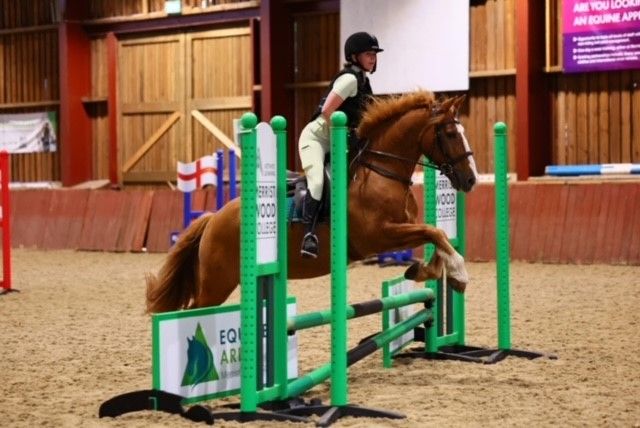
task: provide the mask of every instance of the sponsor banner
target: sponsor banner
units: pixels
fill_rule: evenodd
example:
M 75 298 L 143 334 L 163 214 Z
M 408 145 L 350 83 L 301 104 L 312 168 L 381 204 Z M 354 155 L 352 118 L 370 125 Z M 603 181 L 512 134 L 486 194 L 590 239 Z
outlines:
M 563 68 L 565 72 L 607 71 L 611 70 L 634 69 L 640 68 L 640 0 L 563 0 Z
M 177 181 L 177 186 L 180 191 L 185 192 L 191 192 L 199 188 L 209 185 L 217 186 L 217 155 L 208 155 L 199 159 L 194 162 L 188 163 L 177 162 L 177 170 L 178 174 Z
M 53 152 L 57 151 L 57 121 L 55 112 L 40 112 L 36 113 L 10 114 L 0 114 L 0 150 L 5 150 L 10 153 L 24 153 L 47 152 Z
M 241 322 L 240 305 L 227 305 L 223 306 L 156 314 L 152 317 L 153 329 L 153 388 L 180 395 L 189 403 L 237 394 L 240 390 L 241 372 L 240 360 L 241 350 Z M 292 380 L 298 376 L 297 353 L 297 333 L 288 337 L 288 376 Z M 297 312 L 294 297 L 287 300 L 287 316 L 291 317 Z M 267 348 L 265 339 L 263 349 Z M 264 354 L 263 361 L 267 358 Z

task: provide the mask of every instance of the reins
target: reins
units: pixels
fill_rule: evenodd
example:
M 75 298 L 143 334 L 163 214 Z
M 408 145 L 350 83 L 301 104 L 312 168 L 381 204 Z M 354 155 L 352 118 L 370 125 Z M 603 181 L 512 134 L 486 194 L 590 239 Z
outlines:
M 441 171 L 444 175 L 448 176 L 452 174 L 454 165 L 462 161 L 472 155 L 473 151 L 468 151 L 452 159 L 442 146 L 441 137 L 442 127 L 452 123 L 459 124 L 459 120 L 453 119 L 453 120 L 437 124 L 436 127 L 436 145 L 447 161 L 440 164 L 433 163 L 428 157 L 426 161 L 411 159 L 391 153 L 367 148 L 370 142 L 370 139 L 353 159 L 352 163 L 357 162 L 361 165 L 383 176 L 409 186 L 413 184 L 412 180 L 401 176 L 383 167 L 361 159 L 362 154 L 369 154 L 398 161 L 415 166 L 419 165 Z M 418 141 L 421 141 L 424 134 L 432 125 L 428 123 L 419 134 Z M 433 114 L 441 113 L 439 109 L 433 108 Z

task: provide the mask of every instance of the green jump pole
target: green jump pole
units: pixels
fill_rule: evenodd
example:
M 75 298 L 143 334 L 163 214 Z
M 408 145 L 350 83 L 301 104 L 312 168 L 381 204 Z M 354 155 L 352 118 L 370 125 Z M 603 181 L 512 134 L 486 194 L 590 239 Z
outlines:
M 456 345 L 465 345 L 466 341 L 466 316 L 465 297 L 463 293 L 453 291 L 453 317 L 454 329 L 457 334 Z M 466 254 L 466 195 L 462 192 L 456 192 L 456 220 L 457 240 L 456 250 L 464 257 Z
M 331 116 L 331 172 L 332 176 L 331 189 L 331 266 L 332 286 L 331 297 L 332 305 L 331 342 L 331 406 L 346 406 L 348 402 L 347 367 L 347 266 L 348 209 L 347 204 L 347 148 L 346 143 L 347 127 L 347 116 L 342 112 L 334 112 Z
M 510 260 L 509 239 L 509 201 L 507 177 L 507 127 L 505 123 L 499 122 L 494 125 L 495 143 L 494 147 L 495 169 L 495 200 L 496 222 L 496 268 L 497 272 L 498 348 L 502 350 L 507 350 L 511 348 L 510 301 L 510 279 L 509 264 Z
M 431 319 L 432 315 L 431 310 L 425 308 L 415 313 L 409 318 L 387 330 L 380 333 L 345 353 L 345 365 L 348 366 L 352 365 L 399 337 Z M 290 382 L 288 391 L 289 397 L 293 397 L 298 396 L 313 387 L 321 383 L 331 376 L 333 372 L 332 367 L 332 363 L 328 363 L 320 367 L 301 377 Z M 335 385 L 332 382 L 332 391 Z
M 433 291 L 436 301 L 432 309 L 434 322 L 431 327 L 426 329 L 425 347 L 425 351 L 433 353 L 437 352 L 439 347 L 438 340 L 439 330 L 442 324 L 442 305 L 441 301 L 442 297 L 441 288 L 436 279 L 426 281 L 425 286 Z M 435 170 L 431 168 L 423 168 L 424 218 L 425 224 L 436 225 L 437 218 L 436 215 L 436 188 L 435 184 L 436 176 Z M 432 243 L 424 245 L 424 257 L 425 263 L 429 261 L 435 251 L 435 247 Z
M 241 356 L 241 412 L 256 412 L 258 403 L 257 392 L 258 369 L 255 357 L 258 351 L 257 338 L 255 333 L 257 326 L 256 314 L 258 305 L 257 300 L 257 279 L 255 274 L 257 270 L 257 247 L 256 243 L 257 229 L 257 214 L 255 209 L 243 209 L 240 234 L 241 238 L 241 331 L 245 333 L 242 337 Z M 240 135 L 242 155 L 242 183 L 256 183 L 257 149 L 256 133 L 257 117 L 252 113 L 245 113 L 241 119 L 241 127 Z M 257 187 L 253 186 L 243 186 L 241 194 L 241 201 L 242 207 L 252 207 L 256 205 Z
M 347 319 L 351 319 L 378 313 L 386 310 L 393 309 L 421 302 L 427 302 L 434 299 L 432 290 L 425 288 L 398 295 L 390 296 L 347 306 Z M 331 322 L 331 310 L 320 311 L 297 315 L 290 318 L 287 324 L 287 329 L 290 333 L 301 330 L 327 324 Z
M 276 136 L 277 153 L 277 245 L 279 270 L 275 275 L 274 288 L 274 296 L 275 304 L 273 308 L 273 329 L 270 333 L 274 336 L 274 350 L 273 361 L 274 378 L 280 397 L 286 394 L 288 379 L 288 335 L 286 334 L 287 316 L 288 253 L 288 238 L 286 181 L 287 169 L 287 136 L 286 132 L 287 122 L 283 116 L 274 116 L 271 121 L 271 126 Z

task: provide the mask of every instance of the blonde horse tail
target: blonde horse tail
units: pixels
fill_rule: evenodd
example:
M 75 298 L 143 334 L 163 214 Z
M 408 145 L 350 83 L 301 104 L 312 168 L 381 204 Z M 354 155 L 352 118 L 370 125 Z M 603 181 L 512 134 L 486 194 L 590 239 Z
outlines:
M 191 302 L 196 293 L 197 274 L 196 270 L 200 240 L 206 226 L 213 216 L 205 215 L 194 221 L 182 234 L 169 253 L 165 262 L 157 276 L 150 273 L 146 276 L 147 289 L 146 294 L 146 313 L 164 312 L 187 308 Z

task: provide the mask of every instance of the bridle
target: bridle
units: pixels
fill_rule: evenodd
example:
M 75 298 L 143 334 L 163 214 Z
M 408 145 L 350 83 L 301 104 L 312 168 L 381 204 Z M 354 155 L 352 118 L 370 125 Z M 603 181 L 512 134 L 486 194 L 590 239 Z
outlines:
M 371 154 L 380 157 L 392 159 L 412 165 L 419 165 L 441 171 L 446 176 L 450 178 L 453 174 L 455 165 L 473 155 L 473 151 L 466 151 L 453 159 L 445 148 L 443 141 L 444 128 L 448 125 L 454 124 L 457 125 L 460 123 L 456 118 L 436 124 L 436 143 L 431 149 L 437 148 L 446 160 L 438 165 L 429 159 L 433 158 L 429 152 L 427 162 L 420 160 L 417 161 L 390 153 L 367 148 L 371 140 L 367 140 L 366 144 L 355 156 L 353 162 L 357 162 L 361 165 L 381 175 L 409 186 L 413 184 L 412 180 L 401 176 L 380 166 L 361 159 L 362 154 Z M 419 134 L 418 141 L 421 142 L 424 134 L 432 124 L 427 124 Z M 435 108 L 431 111 L 433 115 L 442 113 L 441 109 Z

